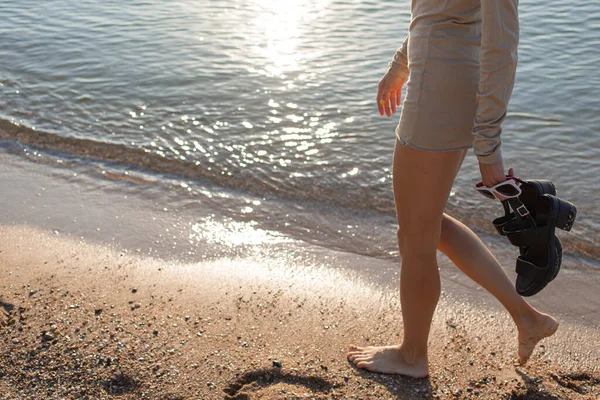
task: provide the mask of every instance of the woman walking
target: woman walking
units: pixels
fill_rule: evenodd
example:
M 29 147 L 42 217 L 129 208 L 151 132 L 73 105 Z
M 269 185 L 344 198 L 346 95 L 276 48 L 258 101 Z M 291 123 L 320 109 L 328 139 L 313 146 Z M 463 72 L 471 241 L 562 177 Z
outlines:
M 347 357 L 358 367 L 377 372 L 399 374 L 415 377 L 427 377 L 429 365 L 427 349 L 429 330 L 440 293 L 440 282 L 436 254 L 437 249 L 448 256 L 457 267 L 497 298 L 512 316 L 518 330 L 518 354 L 520 363 L 525 363 L 540 340 L 553 334 L 559 326 L 555 319 L 534 309 L 518 293 L 499 263 L 484 244 L 468 227 L 443 212 L 454 180 L 469 148 L 473 147 L 478 160 L 483 184 L 489 188 L 506 180 L 500 145 L 501 126 L 512 91 L 517 61 L 518 29 L 518 0 L 413 0 L 411 7 L 412 17 L 408 36 L 394 58 L 379 85 L 377 100 L 380 114 L 390 117 L 399 105 L 402 87 L 407 80 L 406 96 L 403 102 L 393 161 L 393 186 L 398 225 L 398 242 L 402 258 L 400 288 L 404 332 L 403 343 L 384 347 L 351 347 Z

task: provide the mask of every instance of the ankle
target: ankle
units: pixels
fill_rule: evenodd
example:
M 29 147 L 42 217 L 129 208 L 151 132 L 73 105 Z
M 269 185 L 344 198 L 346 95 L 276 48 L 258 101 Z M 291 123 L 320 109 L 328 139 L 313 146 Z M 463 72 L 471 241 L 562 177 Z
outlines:
M 514 321 L 518 328 L 519 327 L 529 325 L 534 323 L 538 321 L 541 317 L 541 313 L 532 307 L 524 301 L 524 306 L 520 307 L 519 311 L 513 314 L 512 315 Z
M 405 364 L 412 365 L 419 364 L 428 360 L 427 350 L 426 346 L 424 349 L 422 346 L 412 346 L 404 344 L 398 347 L 399 354 Z

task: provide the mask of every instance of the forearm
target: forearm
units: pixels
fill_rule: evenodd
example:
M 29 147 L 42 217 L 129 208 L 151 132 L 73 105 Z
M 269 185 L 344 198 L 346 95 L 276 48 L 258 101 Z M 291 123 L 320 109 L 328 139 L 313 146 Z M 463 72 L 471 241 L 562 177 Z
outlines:
M 480 163 L 489 164 L 494 164 L 502 161 L 500 136 L 502 131 L 501 125 L 505 118 L 508 104 L 513 90 L 517 61 L 517 50 L 519 38 L 518 5 L 518 0 L 481 0 L 482 34 L 480 52 L 480 79 L 477 97 L 477 109 L 473 131 L 473 143 L 474 151 Z

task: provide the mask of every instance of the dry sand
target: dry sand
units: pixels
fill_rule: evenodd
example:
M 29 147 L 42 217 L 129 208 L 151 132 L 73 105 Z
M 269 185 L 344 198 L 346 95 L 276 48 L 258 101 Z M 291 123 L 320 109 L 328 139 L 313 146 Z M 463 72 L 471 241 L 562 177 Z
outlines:
M 252 258 L 181 264 L 129 256 L 110 249 L 27 227 L 0 227 L 0 399 L 426 399 L 480 398 L 485 399 L 600 399 L 600 328 L 563 322 L 555 336 L 542 342 L 527 366 L 516 367 L 516 331 L 508 317 L 499 310 L 457 300 L 450 295 L 444 296 L 436 312 L 431 335 L 431 374 L 425 380 L 375 374 L 354 368 L 344 357 L 347 344 L 372 345 L 398 343 L 401 327 L 397 294 L 326 269 L 308 269 Z

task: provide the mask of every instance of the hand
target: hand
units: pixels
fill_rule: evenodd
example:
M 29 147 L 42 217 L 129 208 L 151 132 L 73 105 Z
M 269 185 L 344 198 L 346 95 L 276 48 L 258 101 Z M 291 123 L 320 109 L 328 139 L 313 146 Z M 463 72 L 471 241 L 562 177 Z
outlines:
M 378 86 L 377 101 L 378 110 L 381 116 L 385 114 L 389 117 L 397 111 L 397 107 L 401 105 L 401 91 L 406 79 L 392 66 L 388 70 L 380 81 Z
M 479 163 L 480 170 L 483 184 L 487 187 L 491 187 L 497 184 L 505 181 L 507 176 L 514 177 L 514 169 L 509 167 L 508 174 L 504 174 L 504 166 L 502 162 L 494 164 L 485 164 Z M 499 198 L 500 202 L 506 199 L 504 198 Z

